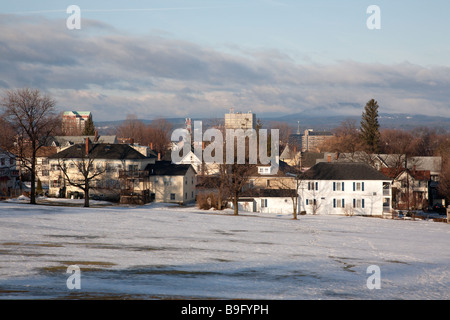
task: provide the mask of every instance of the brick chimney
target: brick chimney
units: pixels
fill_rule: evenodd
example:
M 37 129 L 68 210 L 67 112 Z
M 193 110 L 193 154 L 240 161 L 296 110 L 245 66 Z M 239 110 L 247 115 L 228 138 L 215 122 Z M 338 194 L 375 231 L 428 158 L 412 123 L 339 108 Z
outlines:
M 87 156 L 89 153 L 89 139 L 90 138 L 86 137 L 85 142 L 85 152 Z
M 328 162 L 331 162 L 331 155 L 328 155 L 328 160 L 327 158 Z
M 161 153 L 158 153 L 158 161 L 162 160 L 161 159 Z
M 95 130 L 95 135 L 94 142 L 97 143 L 98 141 L 98 132 L 99 131 Z

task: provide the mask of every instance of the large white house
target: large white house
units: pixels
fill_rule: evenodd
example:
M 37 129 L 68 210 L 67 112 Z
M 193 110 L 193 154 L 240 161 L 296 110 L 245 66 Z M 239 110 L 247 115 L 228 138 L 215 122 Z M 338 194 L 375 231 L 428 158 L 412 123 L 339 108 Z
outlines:
M 364 163 L 351 162 L 345 163 L 322 162 L 315 165 L 305 172 L 299 188 L 299 210 L 304 211 L 308 214 L 338 214 L 380 216 L 391 213 L 391 180 L 378 171 Z

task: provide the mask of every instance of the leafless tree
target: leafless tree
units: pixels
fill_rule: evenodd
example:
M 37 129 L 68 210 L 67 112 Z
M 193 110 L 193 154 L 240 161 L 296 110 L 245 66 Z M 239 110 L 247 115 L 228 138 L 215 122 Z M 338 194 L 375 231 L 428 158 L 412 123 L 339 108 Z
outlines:
M 84 207 L 89 207 L 90 189 L 94 188 L 92 182 L 99 176 L 106 172 L 106 166 L 98 167 L 100 166 L 93 166 L 96 159 L 89 151 L 89 143 L 88 146 L 80 144 L 79 153 L 76 158 L 67 159 L 63 158 L 58 159 L 58 165 L 64 176 L 64 179 L 71 185 L 81 189 L 84 193 Z M 74 168 L 76 173 L 68 172 Z M 81 174 L 81 179 L 78 178 Z
M 55 102 L 49 95 L 43 94 L 37 89 L 23 88 L 25 89 L 8 90 L 4 92 L 1 101 L 1 105 L 4 110 L 4 118 L 10 125 L 14 129 L 15 137 L 9 137 L 13 140 L 16 139 L 15 148 L 13 151 L 18 157 L 21 164 L 31 171 L 31 185 L 30 204 L 36 204 L 35 186 L 36 176 L 36 159 L 37 151 L 47 143 L 49 137 L 58 125 L 58 118 L 55 112 Z

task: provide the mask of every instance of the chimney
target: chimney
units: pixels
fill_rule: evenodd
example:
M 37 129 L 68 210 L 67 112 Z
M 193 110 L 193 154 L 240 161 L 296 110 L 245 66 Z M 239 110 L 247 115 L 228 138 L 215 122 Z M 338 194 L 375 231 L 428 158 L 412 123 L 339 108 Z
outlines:
M 202 150 L 206 149 L 205 148 L 205 143 L 206 142 L 202 141 Z
M 331 155 L 328 155 L 328 162 L 331 162 Z
M 153 150 L 153 143 L 151 141 L 150 146 L 151 150 Z
M 162 160 L 161 159 L 161 153 L 158 153 L 158 161 Z
M 134 138 L 130 138 L 130 144 L 133 145 L 134 145 Z
M 338 152 L 335 152 L 335 160 L 338 160 Z
M 94 142 L 97 143 L 98 141 L 98 132 L 99 131 L 95 130 L 95 135 Z
M 89 153 L 89 139 L 90 138 L 86 137 L 85 142 L 85 147 L 86 155 L 90 154 Z

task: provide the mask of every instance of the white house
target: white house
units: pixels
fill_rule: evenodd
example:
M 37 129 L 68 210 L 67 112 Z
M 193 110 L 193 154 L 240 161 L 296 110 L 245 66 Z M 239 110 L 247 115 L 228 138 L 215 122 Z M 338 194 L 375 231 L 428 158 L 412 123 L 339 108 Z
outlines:
M 391 180 L 378 171 L 365 163 L 351 162 L 344 163 L 334 162 L 320 162 L 315 165 L 305 172 L 299 188 L 299 201 L 300 211 L 306 211 L 307 214 L 340 214 L 378 216 L 382 216 L 391 212 Z

